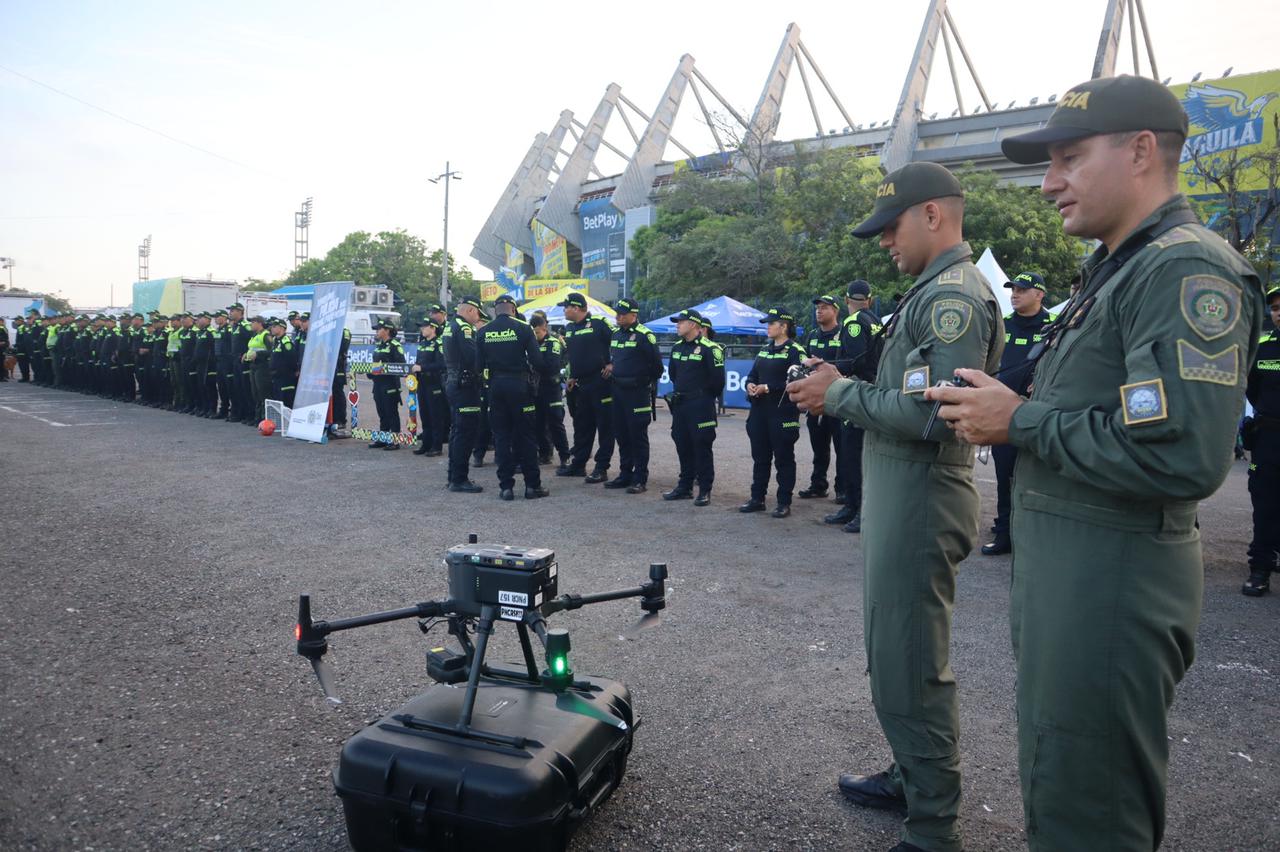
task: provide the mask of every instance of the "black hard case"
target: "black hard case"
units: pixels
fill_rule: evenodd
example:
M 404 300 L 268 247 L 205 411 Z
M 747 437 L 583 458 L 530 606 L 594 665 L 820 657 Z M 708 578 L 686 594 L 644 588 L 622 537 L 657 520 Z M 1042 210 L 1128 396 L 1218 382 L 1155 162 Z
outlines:
M 483 677 L 480 681 L 472 723 L 474 731 L 524 738 L 523 747 L 426 730 L 414 720 L 453 724 L 461 708 L 466 687 L 439 684 L 351 738 L 344 747 L 333 780 L 344 807 L 349 839 L 354 850 L 562 850 L 578 823 L 607 799 L 622 780 L 635 726 L 630 693 L 624 684 L 600 678 L 580 678 L 570 693 L 626 722 L 626 731 L 558 705 L 556 692 L 517 681 Z

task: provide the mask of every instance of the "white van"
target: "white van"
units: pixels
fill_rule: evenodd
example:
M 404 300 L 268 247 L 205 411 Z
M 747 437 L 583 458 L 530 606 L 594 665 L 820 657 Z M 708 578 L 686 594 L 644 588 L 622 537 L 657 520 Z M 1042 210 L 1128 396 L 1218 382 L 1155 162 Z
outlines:
M 346 319 L 346 327 L 352 335 L 352 344 L 357 345 L 372 343 L 374 339 L 374 324 L 383 321 L 389 321 L 400 328 L 401 323 L 401 316 L 398 312 L 378 310 L 355 309 L 348 312 Z

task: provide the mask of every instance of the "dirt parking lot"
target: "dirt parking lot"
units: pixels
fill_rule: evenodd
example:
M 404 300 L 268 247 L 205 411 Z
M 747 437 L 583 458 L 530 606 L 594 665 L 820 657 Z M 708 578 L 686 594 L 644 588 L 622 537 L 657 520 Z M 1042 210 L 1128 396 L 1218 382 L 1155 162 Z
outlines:
M 329 775 L 345 738 L 425 687 L 424 640 L 410 621 L 336 636 L 331 657 L 345 704 L 330 708 L 291 641 L 298 592 L 311 592 L 317 619 L 352 615 L 445 596 L 441 554 L 473 531 L 483 539 L 555 548 L 563 591 L 597 591 L 640 582 L 652 560 L 669 563 L 672 580 L 665 624 L 630 641 L 619 634 L 640 613 L 634 602 L 606 604 L 556 618 L 572 631 L 576 669 L 626 681 L 643 720 L 623 786 L 577 835 L 573 849 L 888 849 L 897 839 L 896 817 L 847 805 L 834 788 L 840 771 L 881 769 L 890 759 L 871 707 L 862 642 L 862 565 L 857 538 L 820 523 L 831 503 L 798 501 L 791 519 L 736 513 L 749 488 L 749 457 L 742 412 L 720 421 L 714 501 L 706 509 L 660 501 L 676 475 L 665 413 L 651 431 L 655 460 L 648 494 L 633 496 L 547 475 L 550 500 L 499 502 L 492 460 L 473 477 L 487 488 L 480 496 L 445 493 L 443 460 L 367 449 L 351 439 L 320 446 L 258 436 L 252 429 L 24 385 L 0 385 L 0 470 L 5 486 L 0 625 L 0 848 L 18 850 L 345 849 L 345 829 Z M 1244 463 L 1238 463 L 1222 490 L 1202 506 L 1207 591 L 1196 662 L 1180 688 L 1171 721 L 1168 850 L 1280 848 L 1280 705 L 1280 597 L 1247 600 L 1238 593 L 1250 529 Z M 1010 560 L 973 555 L 961 566 L 952 644 L 961 698 L 965 841 L 974 851 L 1023 849 L 1013 709 L 1014 671 L 1006 621 Z M 977 467 L 986 524 L 994 509 L 994 470 Z M 499 632 L 493 659 L 512 659 L 514 630 Z M 805 478 L 810 451 L 803 440 L 797 450 Z

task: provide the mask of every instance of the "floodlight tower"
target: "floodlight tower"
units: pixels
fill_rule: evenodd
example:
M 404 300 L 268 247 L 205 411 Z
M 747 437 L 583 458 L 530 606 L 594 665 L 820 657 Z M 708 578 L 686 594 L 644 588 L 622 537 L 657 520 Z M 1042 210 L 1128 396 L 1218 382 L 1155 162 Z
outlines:
M 311 222 L 313 198 L 309 196 L 303 203 L 300 210 L 295 212 L 295 269 L 307 260 L 309 255 L 309 226 Z
M 149 234 L 138 247 L 138 281 L 145 281 L 149 280 L 149 260 L 151 252 L 151 244 L 152 238 Z

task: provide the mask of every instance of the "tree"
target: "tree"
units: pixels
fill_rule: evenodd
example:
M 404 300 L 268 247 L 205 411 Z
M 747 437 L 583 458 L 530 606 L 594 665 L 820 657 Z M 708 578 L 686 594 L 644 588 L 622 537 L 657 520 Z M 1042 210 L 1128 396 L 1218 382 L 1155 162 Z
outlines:
M 1280 113 L 1272 115 L 1272 139 L 1278 140 L 1269 147 L 1258 146 L 1243 157 L 1240 149 L 1234 148 L 1221 155 L 1208 155 L 1195 150 L 1182 171 L 1192 185 L 1215 189 L 1216 196 L 1198 198 L 1203 220 L 1222 234 L 1229 244 L 1254 265 L 1263 281 L 1268 284 L 1273 280 L 1277 261 L 1274 239 L 1280 221 Z
M 73 313 L 71 302 L 59 293 L 55 294 L 42 294 L 45 301 L 45 311 L 59 314 L 69 314 Z

